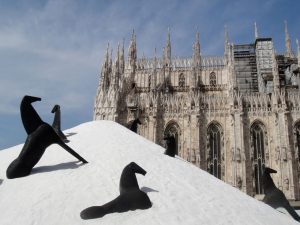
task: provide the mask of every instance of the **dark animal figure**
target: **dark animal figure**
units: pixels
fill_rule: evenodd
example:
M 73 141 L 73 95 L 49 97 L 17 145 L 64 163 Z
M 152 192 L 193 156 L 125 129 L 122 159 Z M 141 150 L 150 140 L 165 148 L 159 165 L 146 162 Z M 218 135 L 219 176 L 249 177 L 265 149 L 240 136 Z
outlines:
M 107 214 L 112 213 L 119 212 L 117 213 L 125 212 L 131 210 L 142 209 L 146 209 L 151 208 L 152 204 L 149 198 L 146 193 L 140 190 L 136 177 L 135 173 L 138 173 L 144 175 L 146 174 L 146 171 L 136 164 L 136 163 L 132 162 L 126 166 L 123 170 L 121 175 L 119 187 L 120 193 L 118 197 L 111 201 L 101 206 L 94 206 L 84 209 L 80 214 L 81 218 L 85 220 L 89 219 L 93 219 L 102 217 Z
M 6 174 L 7 178 L 10 179 L 22 177 L 29 175 L 32 169 L 38 162 L 44 153 L 47 147 L 53 144 L 58 144 L 75 157 L 84 163 L 88 162 L 72 149 L 64 143 L 54 130 L 50 125 L 42 121 L 36 112 L 33 107 L 25 107 L 31 104 L 27 103 L 41 98 L 38 98 L 29 96 L 25 96 L 20 106 L 22 119 L 24 123 L 24 127 L 29 133 L 27 137 L 26 141 L 18 157 L 11 163 L 7 169 Z M 34 132 L 32 130 L 35 128 Z
M 44 123 L 40 117 L 31 104 L 32 103 L 37 101 L 41 101 L 41 98 L 38 97 L 28 96 L 27 95 L 23 97 L 23 98 L 20 105 L 20 110 L 22 122 L 25 130 L 28 135 L 35 131 L 40 125 L 44 124 Z
M 127 125 L 127 128 L 136 133 L 137 133 L 138 124 L 142 124 L 140 120 L 138 119 L 140 118 L 138 118 L 134 120 L 129 122 Z
M 267 167 L 264 170 L 262 178 L 262 183 L 265 194 L 265 196 L 263 200 L 263 202 L 269 205 L 275 209 L 282 208 L 284 208 L 295 220 L 300 221 L 300 217 L 290 205 L 288 201 L 282 191 L 277 188 L 274 183 L 272 177 L 271 179 L 270 173 L 277 173 L 277 171 Z
M 171 157 L 175 157 L 176 151 L 176 141 L 174 136 L 167 136 L 165 137 L 164 138 L 164 139 L 166 142 L 167 147 L 165 153 L 163 153 Z
M 67 142 L 67 138 L 61 130 L 61 114 L 60 107 L 59 105 L 55 105 L 52 110 L 51 113 L 55 113 L 54 118 L 54 120 L 52 126 L 53 128 L 60 138 L 66 142 Z

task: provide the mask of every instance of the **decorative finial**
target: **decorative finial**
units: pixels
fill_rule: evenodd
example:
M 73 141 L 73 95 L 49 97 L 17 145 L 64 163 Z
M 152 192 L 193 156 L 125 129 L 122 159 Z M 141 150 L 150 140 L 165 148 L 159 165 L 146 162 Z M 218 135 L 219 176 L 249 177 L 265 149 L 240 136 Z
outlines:
M 300 66 L 300 48 L 299 44 L 298 39 L 296 39 L 297 51 L 298 65 L 299 68 Z
M 117 49 L 117 54 L 116 52 L 117 56 L 116 56 L 119 60 L 120 54 L 120 42 L 118 40 Z
M 108 41 L 106 51 L 105 56 L 107 64 L 108 63 L 109 57 L 109 49 L 110 45 Z
M 256 22 L 254 22 L 255 35 L 255 39 L 259 38 L 258 37 L 258 31 Z
M 287 43 L 290 39 L 288 31 L 288 27 L 286 19 L 284 22 L 285 26 L 285 40 Z
M 170 27 L 168 27 L 167 40 L 168 44 L 170 41 Z
M 229 38 L 227 25 L 225 23 L 224 28 L 224 32 L 225 40 L 225 44 L 228 44 L 229 42 Z
M 285 25 L 285 40 L 286 52 L 286 56 L 289 57 L 294 57 L 292 52 L 291 43 L 291 42 L 288 31 L 287 21 L 286 20 L 284 21 Z

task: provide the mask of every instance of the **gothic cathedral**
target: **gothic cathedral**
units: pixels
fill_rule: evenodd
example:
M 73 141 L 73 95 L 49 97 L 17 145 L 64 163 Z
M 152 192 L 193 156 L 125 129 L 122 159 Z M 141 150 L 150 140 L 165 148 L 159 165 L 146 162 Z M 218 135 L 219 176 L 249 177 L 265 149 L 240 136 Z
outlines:
M 228 33 L 225 26 L 225 50 L 223 56 L 201 56 L 199 34 L 197 34 L 193 47 L 193 53 L 191 58 L 180 58 L 171 56 L 171 50 L 170 31 L 168 34 L 162 57 L 156 57 L 156 50 L 154 58 L 137 57 L 136 36 L 133 32 L 129 46 L 127 60 L 124 56 L 124 42 L 122 47 L 118 46 L 114 61 L 108 47 L 101 70 L 100 79 L 94 106 L 94 120 L 112 120 L 124 125 L 138 117 L 142 122 L 138 129 L 138 133 L 144 137 L 164 147 L 164 136 L 172 135 L 176 141 L 176 154 L 218 178 L 252 196 L 259 198 L 263 193 L 261 181 L 262 170 L 265 166 L 270 167 L 278 171 L 273 178 L 277 187 L 281 189 L 290 200 L 296 200 L 300 199 L 300 93 L 300 48 L 297 40 L 297 56 L 293 53 L 286 23 L 285 24 L 285 37 L 286 53 L 276 55 L 272 39 L 259 37 L 255 24 L 255 42 L 248 44 L 233 44 L 228 42 Z

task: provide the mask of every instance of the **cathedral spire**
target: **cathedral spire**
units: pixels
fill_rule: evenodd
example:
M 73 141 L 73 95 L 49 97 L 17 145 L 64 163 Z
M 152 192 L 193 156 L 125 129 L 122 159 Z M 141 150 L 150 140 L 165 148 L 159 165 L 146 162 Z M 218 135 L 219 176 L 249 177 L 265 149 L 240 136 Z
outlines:
M 124 50 L 124 42 L 125 42 L 123 37 L 122 46 L 122 47 L 119 58 L 120 58 L 120 73 L 123 74 L 124 74 L 125 65 Z
M 108 81 L 109 77 L 108 78 L 109 68 L 109 44 L 108 42 L 106 52 L 105 54 L 104 61 L 102 65 L 101 72 L 101 76 L 100 74 L 101 78 L 100 77 L 101 84 L 101 89 L 103 89 L 103 90 L 107 88 Z
M 228 53 L 229 38 L 227 25 L 224 25 L 224 47 L 225 51 L 224 49 L 225 52 L 224 52 L 226 56 L 229 52 Z
M 200 61 L 201 63 L 200 59 L 201 61 L 200 56 L 200 43 L 199 32 L 197 32 L 196 35 L 196 39 L 193 45 L 193 67 L 200 67 Z
M 294 57 L 292 52 L 291 43 L 291 42 L 288 31 L 287 21 L 284 21 L 285 25 L 285 39 L 286 55 L 288 57 Z
M 156 48 L 155 46 L 154 53 L 154 58 L 153 65 L 151 81 L 151 90 L 154 90 L 156 86 L 157 80 L 157 55 Z
M 235 70 L 234 55 L 234 44 L 228 44 L 228 50 L 227 63 L 230 76 L 229 89 L 230 90 L 232 91 L 237 89 L 237 83 Z
M 109 61 L 109 72 L 113 71 L 112 70 L 112 61 L 113 49 L 111 48 L 110 56 Z
M 171 48 L 170 33 L 170 28 L 168 28 L 167 38 L 166 43 L 166 45 L 164 49 L 164 58 L 165 64 L 166 66 L 170 66 L 171 64 Z
M 272 67 L 273 77 L 273 86 L 274 92 L 280 91 L 279 90 L 280 86 L 279 79 L 278 64 L 277 63 L 276 56 L 274 48 L 273 47 L 272 54 L 272 59 L 273 63 Z
M 120 43 L 118 42 L 116 57 L 113 65 L 112 72 L 112 80 L 111 85 L 114 89 L 118 88 L 119 82 L 120 66 L 119 68 L 120 56 Z
M 128 51 L 128 62 L 131 69 L 135 71 L 137 57 L 136 40 L 136 36 L 134 30 L 134 28 L 132 34 L 132 35 Z
M 110 54 L 109 59 L 107 72 L 106 87 L 108 89 L 112 81 L 112 71 L 113 65 L 112 60 L 113 50 L 111 47 L 110 52 Z
M 103 64 L 103 67 L 105 67 L 101 69 L 108 70 L 109 66 L 109 42 L 108 42 L 105 55 L 105 60 Z
M 296 39 L 297 49 L 297 53 L 298 63 L 298 67 L 300 67 L 300 50 L 299 43 L 298 39 Z
M 254 22 L 255 38 L 256 40 L 259 36 L 258 35 L 258 31 L 256 22 Z

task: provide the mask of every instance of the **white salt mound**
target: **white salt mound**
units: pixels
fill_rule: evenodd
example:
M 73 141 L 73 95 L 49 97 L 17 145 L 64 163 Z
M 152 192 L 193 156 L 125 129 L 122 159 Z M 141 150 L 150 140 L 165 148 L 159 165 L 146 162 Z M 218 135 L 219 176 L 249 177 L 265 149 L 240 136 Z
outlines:
M 278 225 L 299 224 L 294 220 L 217 179 L 206 172 L 179 158 L 173 158 L 163 155 L 164 149 L 112 121 L 95 121 L 86 123 L 65 131 L 70 141 L 68 145 L 85 158 L 89 163 L 83 165 L 58 145 L 53 145 L 48 148 L 30 176 L 10 180 L 6 179 L 6 169 L 12 160 L 16 158 L 22 148 L 22 144 L 0 152 L 0 178 L 4 180 L 0 185 L 0 225 L 67 225 L 86 224 L 159 225 L 191 224 L 214 225 Z M 90 206 L 101 205 L 113 199 L 119 195 L 119 179 L 124 166 L 133 161 L 135 162 L 147 171 L 146 176 L 137 175 L 140 188 L 146 192 L 153 204 L 152 208 L 145 210 L 139 210 L 122 213 L 107 214 L 102 218 L 85 221 L 80 219 L 80 212 Z

